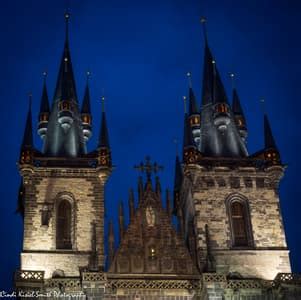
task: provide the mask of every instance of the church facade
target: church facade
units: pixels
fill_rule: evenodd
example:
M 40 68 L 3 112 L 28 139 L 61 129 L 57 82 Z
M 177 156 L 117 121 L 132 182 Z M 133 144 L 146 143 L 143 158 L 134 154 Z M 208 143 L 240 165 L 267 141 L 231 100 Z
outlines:
M 175 158 L 175 178 L 173 195 L 168 191 L 162 193 L 159 176 L 154 176 L 161 167 L 147 158 L 137 168 L 146 174 L 138 178 L 137 208 L 133 190 L 129 195 L 129 224 L 125 226 L 123 205 L 119 209 L 119 244 L 117 249 L 112 222 L 109 226 L 108 240 L 104 241 L 104 191 L 106 182 L 112 171 L 112 161 L 106 113 L 103 107 L 97 149 L 87 153 L 86 146 L 92 132 L 92 119 L 88 81 L 81 107 L 76 91 L 71 59 L 68 34 L 69 16 L 66 14 L 66 37 L 53 99 L 50 104 L 45 81 L 41 100 L 38 127 L 38 133 L 44 142 L 41 150 L 34 148 L 31 107 L 29 107 L 19 161 L 21 180 L 18 203 L 18 210 L 23 218 L 24 234 L 20 269 L 15 272 L 14 283 L 20 297 L 26 299 L 31 294 L 32 298 L 51 299 L 216 299 L 301 299 L 301 275 L 292 274 L 279 202 L 278 187 L 285 170 L 267 116 L 264 116 L 264 144 L 261 150 L 253 154 L 249 154 L 246 147 L 247 131 L 246 119 L 236 89 L 234 89 L 232 103 L 229 102 L 207 39 L 205 37 L 202 104 L 198 105 L 191 85 L 188 92 L 188 109 L 184 116 L 183 156 Z M 177 218 L 178 228 L 172 222 L 173 214 Z M 108 252 L 105 256 L 104 243 L 108 244 Z

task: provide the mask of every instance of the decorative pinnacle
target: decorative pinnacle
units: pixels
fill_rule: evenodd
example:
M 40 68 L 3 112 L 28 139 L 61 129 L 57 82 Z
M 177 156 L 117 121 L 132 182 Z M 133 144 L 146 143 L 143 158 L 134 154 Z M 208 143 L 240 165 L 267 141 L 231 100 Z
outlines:
M 87 83 L 88 83 L 91 76 L 91 72 L 89 70 L 87 71 L 86 72 Z
M 44 72 L 43 70 L 42 76 L 43 74 L 44 82 L 45 84 L 46 80 L 48 74 L 46 70 Z
M 183 96 L 184 108 L 184 112 L 186 115 L 187 111 L 187 107 L 186 109 L 187 104 L 186 106 L 187 98 L 186 96 Z
M 31 90 L 28 94 L 29 100 L 29 110 L 31 110 L 32 104 L 32 93 Z
M 149 156 L 146 156 L 145 159 L 145 163 L 141 162 L 140 165 L 133 166 L 135 167 L 133 168 L 143 173 L 146 173 L 147 179 L 149 181 L 150 181 L 152 172 L 156 174 L 159 171 L 163 170 L 163 166 L 158 165 L 156 162 L 152 164 Z
M 206 44 L 207 44 L 207 31 L 206 26 L 207 20 L 204 16 L 202 17 L 201 17 L 200 21 L 202 25 L 203 29 L 203 32 Z
M 192 76 L 191 72 L 187 72 L 186 74 L 188 78 L 189 87 L 192 88 Z
M 101 98 L 102 110 L 102 112 L 105 112 L 105 98 L 104 94 Z
M 235 87 L 235 74 L 232 72 L 229 73 L 229 74 L 231 81 L 232 89 L 236 88 Z

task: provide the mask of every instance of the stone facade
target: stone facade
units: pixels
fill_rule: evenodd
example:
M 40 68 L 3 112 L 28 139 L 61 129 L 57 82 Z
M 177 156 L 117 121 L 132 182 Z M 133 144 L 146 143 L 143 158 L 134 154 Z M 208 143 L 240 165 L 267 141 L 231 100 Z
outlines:
M 63 270 L 65 276 L 79 276 L 79 270 L 88 266 L 92 247 L 92 224 L 95 223 L 97 235 L 96 245 L 100 267 L 103 268 L 104 256 L 103 238 L 104 194 L 104 185 L 108 176 L 107 172 L 94 169 L 58 168 L 27 168 L 21 168 L 21 173 L 23 177 L 25 194 L 24 229 L 23 250 L 21 254 L 21 269 L 26 270 L 40 270 L 45 272 L 45 278 L 50 278 L 56 270 Z M 72 249 L 56 249 L 56 229 L 57 205 L 63 198 L 71 203 L 72 211 L 71 216 L 72 222 L 71 229 Z

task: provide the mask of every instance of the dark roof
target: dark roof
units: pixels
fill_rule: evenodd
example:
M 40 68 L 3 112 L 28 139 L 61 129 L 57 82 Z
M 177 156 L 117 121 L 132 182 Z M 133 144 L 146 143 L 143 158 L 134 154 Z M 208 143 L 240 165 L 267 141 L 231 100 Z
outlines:
M 244 115 L 241 105 L 239 97 L 236 89 L 234 87 L 233 92 L 233 97 L 232 106 L 232 110 L 234 114 L 243 116 L 244 118 Z
M 89 87 L 88 82 L 85 89 L 85 92 L 82 105 L 81 112 L 83 114 L 91 114 L 90 98 Z
M 189 114 L 191 115 L 200 113 L 199 112 L 199 111 L 196 99 L 192 88 L 190 86 L 189 91 Z
M 40 106 L 40 113 L 48 113 L 50 112 L 49 103 L 48 93 L 47 92 L 46 81 L 44 81 L 42 94 Z
M 29 108 L 28 110 L 26 122 L 25 127 L 22 144 L 22 148 L 31 147 L 33 147 L 33 142 L 32 125 L 32 121 L 31 104 L 31 98 L 30 100 Z
M 56 87 L 54 98 L 54 100 L 60 99 L 62 100 L 71 99 L 75 101 L 77 101 L 77 97 L 74 77 L 72 65 L 70 52 L 68 39 L 66 39 L 63 54 L 61 60 L 59 72 Z
M 184 118 L 184 130 L 183 145 L 183 149 L 188 148 L 186 147 L 194 146 L 194 141 L 193 139 L 192 132 L 189 121 L 188 115 L 189 114 L 185 113 Z
M 203 80 L 202 101 L 202 105 L 206 105 L 210 103 L 226 103 L 228 102 L 224 87 L 221 80 L 216 64 L 206 40 L 205 47 L 204 59 L 203 74 Z
M 109 137 L 107 125 L 106 119 L 106 115 L 104 111 L 102 112 L 101 125 L 99 139 L 99 147 L 103 147 L 110 148 L 109 141 Z
M 271 127 L 267 116 L 265 113 L 264 118 L 264 137 L 265 149 L 272 148 L 277 149 L 277 148 L 272 132 Z
M 182 169 L 179 157 L 177 154 L 175 161 L 175 169 L 174 186 L 174 190 L 179 190 L 181 185 L 182 179 Z

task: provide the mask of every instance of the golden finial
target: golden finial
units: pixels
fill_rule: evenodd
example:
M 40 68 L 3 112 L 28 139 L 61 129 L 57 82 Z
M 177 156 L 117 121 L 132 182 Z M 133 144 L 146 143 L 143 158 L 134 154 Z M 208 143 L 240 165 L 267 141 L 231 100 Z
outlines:
M 232 89 L 236 88 L 235 87 L 235 74 L 232 72 L 229 73 L 229 74 L 231 81 Z
M 44 70 L 42 74 L 43 76 L 44 82 L 45 84 L 46 80 L 48 74 L 46 70 Z
M 88 83 L 91 76 L 91 72 L 89 70 L 87 71 L 86 72 L 87 83 Z
M 186 74 L 188 78 L 189 87 L 192 88 L 192 76 L 191 72 L 187 72 Z
M 202 17 L 201 17 L 200 21 L 202 25 L 203 29 L 203 32 L 206 44 L 207 44 L 208 40 L 207 39 L 207 33 L 206 26 L 207 20 L 204 16 Z
M 66 21 L 67 23 L 70 18 L 70 14 L 67 10 L 64 15 Z
M 105 112 L 105 102 L 104 89 L 103 90 L 103 95 L 101 97 L 102 108 L 102 112 Z
M 186 114 L 187 113 L 186 104 L 187 97 L 185 96 L 183 96 L 184 108 L 184 113 Z

